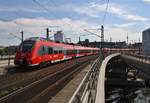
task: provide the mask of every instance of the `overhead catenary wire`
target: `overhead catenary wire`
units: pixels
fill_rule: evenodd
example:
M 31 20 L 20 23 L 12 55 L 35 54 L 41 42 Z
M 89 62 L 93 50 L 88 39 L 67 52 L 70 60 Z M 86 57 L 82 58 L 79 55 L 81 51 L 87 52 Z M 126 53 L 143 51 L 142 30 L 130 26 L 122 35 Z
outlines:
M 52 12 L 47 8 L 39 2 L 36 0 L 31 0 L 46 11 L 51 13 L 54 17 L 59 18 L 61 18 L 59 16 Z M 68 25 L 69 27 L 73 26 L 71 24 L 67 22 L 62 22 Z M 50 2 L 53 2 L 54 6 L 55 5 L 53 1 Z
M 46 11 L 51 13 L 54 17 L 59 18 L 61 17 L 52 12 L 47 8 L 39 2 L 36 0 L 31 0 L 38 5 L 40 7 Z M 65 24 L 69 26 L 67 27 L 70 27 L 72 30 L 73 32 L 73 29 L 72 24 L 64 21 L 61 21 Z M 51 0 L 51 4 L 52 2 L 54 6 L 55 5 L 57 7 L 55 3 Z M 62 27 L 61 25 L 60 27 Z
M 31 0 L 46 11 L 48 12 L 51 12 L 52 15 L 55 16 L 56 18 L 61 18 L 57 15 L 49 10 L 48 8 L 46 8 L 44 5 L 41 4 L 41 3 L 36 0 Z M 103 22 L 105 21 L 106 15 L 107 14 L 107 9 L 108 9 L 109 0 L 107 2 L 106 10 L 105 10 L 104 18 L 103 18 Z M 63 23 L 67 24 L 71 29 L 73 29 L 72 24 L 64 21 Z M 53 0 L 50 0 L 52 4 L 53 3 L 54 6 L 57 7 L 56 3 Z M 86 31 L 84 30 L 85 28 L 82 27 L 80 26 L 81 30 Z M 103 23 L 104 24 L 104 23 Z M 73 30 L 72 30 L 73 31 Z
M 105 0 L 107 1 L 105 11 L 102 19 L 102 23 L 101 27 L 102 25 L 105 26 L 105 22 L 108 11 L 109 5 L 110 0 L 109 2 L 109 0 Z M 86 29 L 86 31 L 84 28 L 84 32 L 85 31 L 89 33 L 90 33 L 94 34 L 92 32 Z M 95 30 L 102 30 L 99 28 L 97 29 Z
M 53 13 L 43 5 L 36 0 L 31 0 L 40 7 L 44 9 L 45 11 L 50 12 L 51 12 L 51 14 L 57 18 L 60 18 L 58 16 Z
M 17 36 L 12 33 L 8 34 L 10 35 L 20 40 L 21 40 L 21 37 Z
M 106 16 L 108 12 L 109 2 L 111 1 L 107 0 L 105 11 L 102 21 L 102 24 L 105 25 Z
M 52 2 L 54 6 L 57 7 L 56 3 L 52 0 L 50 0 L 51 2 L 51 4 Z M 66 22 L 67 25 L 71 27 L 72 25 L 71 23 Z M 72 29 L 73 28 L 71 28 L 71 29 Z

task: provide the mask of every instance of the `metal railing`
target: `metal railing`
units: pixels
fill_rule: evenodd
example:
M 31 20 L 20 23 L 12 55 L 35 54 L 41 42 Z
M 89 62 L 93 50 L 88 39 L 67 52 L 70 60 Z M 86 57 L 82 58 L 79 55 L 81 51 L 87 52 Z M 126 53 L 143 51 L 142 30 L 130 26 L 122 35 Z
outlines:
M 90 69 L 87 73 L 82 81 L 75 92 L 72 97 L 69 101 L 69 103 L 94 103 L 95 101 L 97 88 L 97 84 L 99 73 L 100 67 L 102 60 L 102 56 L 101 56 L 97 58 L 92 65 Z
M 133 54 L 129 53 L 131 54 L 122 54 L 125 55 L 132 56 L 133 57 L 137 60 L 143 63 L 150 63 L 150 57 L 148 56 L 141 55 Z
M 15 55 L 8 55 L 6 56 L 0 56 L 0 61 L 4 60 L 13 59 L 15 58 Z

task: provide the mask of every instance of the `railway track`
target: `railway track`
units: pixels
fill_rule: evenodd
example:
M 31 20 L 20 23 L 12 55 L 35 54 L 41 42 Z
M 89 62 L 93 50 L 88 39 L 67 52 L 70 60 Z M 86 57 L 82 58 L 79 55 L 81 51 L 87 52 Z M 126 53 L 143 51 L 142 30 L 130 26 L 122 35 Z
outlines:
M 7 77 L 0 78 L 0 83 L 2 80 L 2 83 L 0 86 L 1 96 L 4 96 L 0 98 L 0 103 L 4 102 L 7 103 L 17 103 L 15 102 L 23 103 L 27 103 L 25 102 L 31 103 L 35 102 L 42 103 L 47 101 L 62 87 L 66 84 L 66 82 L 70 80 L 79 69 L 80 71 L 81 67 L 83 66 L 87 63 L 89 62 L 86 62 L 96 58 L 98 56 L 87 56 L 89 57 L 84 57 L 75 59 L 68 61 L 63 62 L 59 64 L 44 68 L 34 72 L 30 73 L 25 73 L 13 75 L 5 76 Z M 4 93 L 2 92 L 7 92 L 5 91 L 9 91 L 9 93 Z M 2 95 L 3 94 L 7 95 L 6 96 Z M 3 82 L 4 81 L 5 79 L 5 82 Z M 80 68 L 80 64 L 81 66 Z

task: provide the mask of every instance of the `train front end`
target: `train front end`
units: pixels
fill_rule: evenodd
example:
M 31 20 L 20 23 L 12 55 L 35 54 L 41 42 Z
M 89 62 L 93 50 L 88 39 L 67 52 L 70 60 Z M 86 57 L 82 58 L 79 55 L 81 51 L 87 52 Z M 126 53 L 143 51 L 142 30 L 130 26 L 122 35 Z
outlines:
M 34 49 L 35 43 L 35 41 L 33 40 L 24 40 L 26 41 L 22 41 L 24 42 L 20 44 L 18 48 L 15 56 L 14 63 L 15 65 L 24 66 L 28 66 L 33 65 L 32 62 L 32 57 Z

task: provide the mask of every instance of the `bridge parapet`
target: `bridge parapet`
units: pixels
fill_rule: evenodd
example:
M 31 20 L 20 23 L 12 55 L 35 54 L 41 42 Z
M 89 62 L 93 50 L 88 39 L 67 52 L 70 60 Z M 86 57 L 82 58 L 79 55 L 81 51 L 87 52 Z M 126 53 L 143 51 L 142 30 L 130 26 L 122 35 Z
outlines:
M 105 88 L 104 90 L 105 82 L 105 70 L 108 62 L 112 59 L 120 55 L 120 53 L 115 53 L 117 54 L 113 54 L 107 57 L 102 61 L 102 57 L 101 56 L 92 64 L 91 68 L 86 75 L 80 84 L 70 100 L 69 99 L 69 103 L 105 103 Z
M 94 100 L 95 102 L 96 89 L 97 85 L 97 81 L 99 72 L 99 68 L 101 64 L 102 60 L 102 59 L 101 55 L 97 60 L 95 60 L 91 67 L 91 68 L 87 73 L 84 78 L 81 82 L 77 89 L 76 90 L 72 97 L 69 101 L 69 103 L 93 103 Z
M 120 55 L 120 53 L 115 53 L 117 54 L 112 54 L 107 57 L 104 59 L 100 68 L 100 72 L 99 70 L 100 74 L 99 72 L 98 82 L 97 85 L 98 83 L 97 87 L 97 91 L 95 103 L 105 103 L 105 73 L 107 64 L 111 59 Z
M 135 55 L 131 54 L 133 55 L 129 54 L 127 55 L 121 55 L 121 57 L 128 65 L 132 66 L 142 72 L 148 75 L 150 75 L 150 57 L 146 57 L 141 55 Z M 150 77 L 150 76 L 148 77 L 149 79 Z
M 129 56 L 141 62 L 146 63 L 150 63 L 150 57 L 148 56 L 141 55 L 129 54 L 125 54 L 123 55 Z

